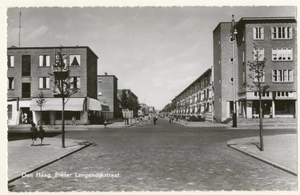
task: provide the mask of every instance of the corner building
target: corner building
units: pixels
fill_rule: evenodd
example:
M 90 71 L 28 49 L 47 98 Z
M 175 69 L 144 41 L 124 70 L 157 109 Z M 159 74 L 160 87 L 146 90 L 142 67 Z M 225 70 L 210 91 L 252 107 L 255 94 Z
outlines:
M 76 117 L 76 124 L 90 124 L 90 119 L 89 117 L 91 112 L 101 112 L 101 102 L 97 100 L 97 56 L 88 46 L 75 46 L 73 47 L 11 47 L 7 48 L 7 74 L 8 122 L 9 125 L 14 125 L 33 122 L 39 124 L 42 115 L 43 124 L 53 125 L 62 123 L 62 98 L 56 96 L 55 89 L 53 74 L 53 65 L 55 61 L 57 53 L 60 49 L 65 58 L 65 62 L 69 67 L 69 78 L 74 83 L 74 87 L 78 88 L 79 92 L 70 97 L 65 106 L 65 124 L 72 124 L 72 117 Z M 43 92 L 46 102 L 41 111 L 36 101 L 40 92 Z M 24 115 L 27 115 L 27 121 L 23 121 Z
M 264 73 L 262 80 L 263 84 L 269 87 L 267 91 L 262 96 L 262 109 L 264 118 L 284 118 L 288 117 L 297 118 L 297 48 L 296 44 L 297 40 L 297 30 L 296 20 L 291 17 L 247 17 L 240 19 L 236 26 L 237 33 L 236 40 L 232 44 L 229 40 L 230 35 L 231 23 L 220 23 L 213 32 L 214 40 L 214 63 L 215 71 L 214 73 L 216 82 L 214 87 L 215 91 L 215 111 L 217 121 L 223 121 L 227 118 L 231 117 L 233 106 L 233 86 L 229 79 L 232 77 L 236 79 L 236 84 L 235 93 L 237 104 L 237 113 L 239 118 L 251 118 L 256 117 L 259 113 L 259 98 L 258 91 L 249 87 L 249 84 L 255 83 L 253 72 L 250 71 L 247 62 L 254 62 L 254 45 L 256 45 L 261 59 L 266 58 Z M 234 66 L 229 60 L 234 55 Z M 228 70 L 232 70 L 230 74 Z

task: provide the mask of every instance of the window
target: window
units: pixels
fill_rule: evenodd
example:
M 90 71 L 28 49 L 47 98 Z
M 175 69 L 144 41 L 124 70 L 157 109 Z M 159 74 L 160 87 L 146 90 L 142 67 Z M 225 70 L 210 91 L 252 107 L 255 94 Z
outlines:
M 22 98 L 30 98 L 30 92 L 31 84 L 29 83 L 22 83 Z
M 14 89 L 14 78 L 13 77 L 9 77 L 8 80 L 8 84 L 7 89 L 11 90 Z
M 39 67 L 49 67 L 50 65 L 50 55 L 40 55 L 39 58 Z
M 243 51 L 242 53 L 243 57 L 242 55 L 243 61 L 244 64 L 245 60 L 245 51 Z
M 254 61 L 263 61 L 264 59 L 264 49 L 262 48 L 256 48 L 258 49 L 254 49 L 253 53 L 254 55 Z
M 258 78 L 260 77 L 260 82 L 265 82 L 265 72 L 262 70 L 261 69 L 259 74 L 256 72 L 254 72 L 254 77 L 253 75 L 254 79 L 253 78 L 254 82 L 258 82 Z
M 62 60 L 64 64 L 64 69 L 68 68 L 67 67 L 67 55 L 65 54 L 61 54 L 62 56 Z M 59 64 L 60 63 L 60 59 L 59 55 L 56 55 L 55 58 L 55 64 Z
M 71 55 L 69 56 L 70 60 L 70 66 L 80 66 L 80 55 Z
M 272 27 L 272 39 L 292 39 L 292 27 Z
M 72 89 L 80 89 L 80 77 L 71 77 L 70 80 L 70 85 Z
M 23 55 L 22 58 L 22 76 L 30 76 L 31 66 L 31 64 L 30 57 L 31 59 L 30 55 Z
M 242 80 L 243 78 L 243 84 L 247 83 L 246 82 L 245 70 L 244 72 L 243 70 Z
M 39 89 L 50 89 L 50 78 L 48 77 L 39 77 Z
M 272 48 L 272 61 L 289 61 L 293 60 L 293 52 L 292 48 Z
M 7 108 L 8 120 L 11 120 L 12 118 L 12 105 L 8 105 Z
M 14 67 L 14 56 L 10 55 L 8 55 L 7 58 L 7 62 L 8 68 L 10 68 Z
M 293 70 L 273 70 L 272 75 L 272 81 L 275 82 L 293 82 Z
M 264 28 L 262 27 L 254 27 L 253 30 L 253 39 L 257 39 L 255 40 L 260 39 L 264 39 Z

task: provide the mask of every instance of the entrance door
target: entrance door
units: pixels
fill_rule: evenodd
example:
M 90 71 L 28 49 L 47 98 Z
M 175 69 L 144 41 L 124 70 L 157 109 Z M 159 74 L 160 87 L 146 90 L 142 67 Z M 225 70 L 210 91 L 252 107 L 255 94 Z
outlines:
M 32 123 L 33 118 L 32 117 L 32 111 L 29 110 L 31 109 L 24 107 L 19 108 L 21 109 L 21 115 L 20 120 L 21 118 L 21 124 L 28 124 Z

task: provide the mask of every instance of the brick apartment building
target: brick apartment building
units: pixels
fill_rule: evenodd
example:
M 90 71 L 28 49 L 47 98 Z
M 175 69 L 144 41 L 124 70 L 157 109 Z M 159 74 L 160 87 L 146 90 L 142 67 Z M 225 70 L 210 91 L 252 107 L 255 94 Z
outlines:
M 214 105 L 215 116 L 216 120 L 220 122 L 232 117 L 234 95 L 233 94 L 233 86 L 231 78 L 236 78 L 236 82 L 235 95 L 237 103 L 237 111 L 238 117 L 251 118 L 259 113 L 258 92 L 250 88 L 249 84 L 255 82 L 253 72 L 250 72 L 247 62 L 254 61 L 254 43 L 257 47 L 261 59 L 267 58 L 264 71 L 263 83 L 269 86 L 267 92 L 263 94 L 262 100 L 263 117 L 297 117 L 297 93 L 296 89 L 297 77 L 297 49 L 296 44 L 297 40 L 296 21 L 293 17 L 246 17 L 240 19 L 236 26 L 237 33 L 235 42 L 230 42 L 230 38 L 231 22 L 221 23 L 213 30 L 214 76 L 215 80 L 214 89 L 215 100 Z M 234 67 L 231 61 L 234 52 Z
M 105 105 L 101 105 L 101 102 L 97 100 L 97 71 L 97 56 L 88 46 L 77 46 L 73 47 L 10 47 L 7 49 L 8 63 L 7 77 L 8 119 L 8 124 L 13 125 L 29 122 L 39 123 L 41 116 L 40 107 L 37 105 L 36 100 L 40 92 L 43 92 L 46 100 L 42 113 L 43 121 L 46 124 L 62 124 L 61 116 L 62 104 L 61 98 L 57 97 L 55 91 L 54 78 L 49 74 L 53 74 L 53 65 L 57 56 L 59 49 L 65 58 L 65 62 L 70 68 L 69 79 L 74 83 L 73 87 L 79 90 L 77 93 L 71 96 L 65 106 L 65 114 L 66 124 L 71 124 L 72 117 L 76 117 L 76 124 L 86 124 L 91 123 L 91 114 L 95 112 L 100 112 Z M 23 121 L 24 115 L 27 115 L 28 121 Z
M 182 119 L 186 119 L 188 117 L 194 116 L 199 118 L 201 117 L 208 121 L 213 121 L 213 106 L 214 102 L 213 85 L 213 80 L 212 69 L 210 68 L 201 75 L 185 89 L 172 100 L 172 104 L 175 105 L 175 109 L 172 112 L 175 116 Z
M 119 118 L 118 117 L 119 112 L 118 99 L 118 79 L 117 77 L 113 75 L 109 75 L 105 74 L 106 75 L 98 75 L 98 99 L 101 101 L 106 103 L 109 107 L 109 111 L 105 111 L 103 112 L 105 119 Z

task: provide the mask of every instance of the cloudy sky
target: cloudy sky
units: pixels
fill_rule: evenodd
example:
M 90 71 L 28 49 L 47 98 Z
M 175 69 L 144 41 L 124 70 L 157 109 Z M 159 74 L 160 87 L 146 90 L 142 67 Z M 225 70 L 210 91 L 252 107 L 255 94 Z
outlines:
M 237 22 L 243 17 L 263 17 L 296 16 L 296 7 L 213 7 L 206 7 L 202 6 L 194 7 L 97 7 L 74 8 L 44 7 L 35 8 L 13 7 L 7 9 L 7 46 L 18 45 L 18 35 L 19 13 L 22 11 L 21 47 L 66 46 L 89 46 L 98 56 L 98 74 L 100 75 L 106 72 L 110 75 L 115 75 L 118 79 L 118 89 L 129 88 L 139 97 L 139 101 L 160 110 L 205 71 L 213 65 L 213 31 L 220 22 L 230 22 L 233 13 Z

